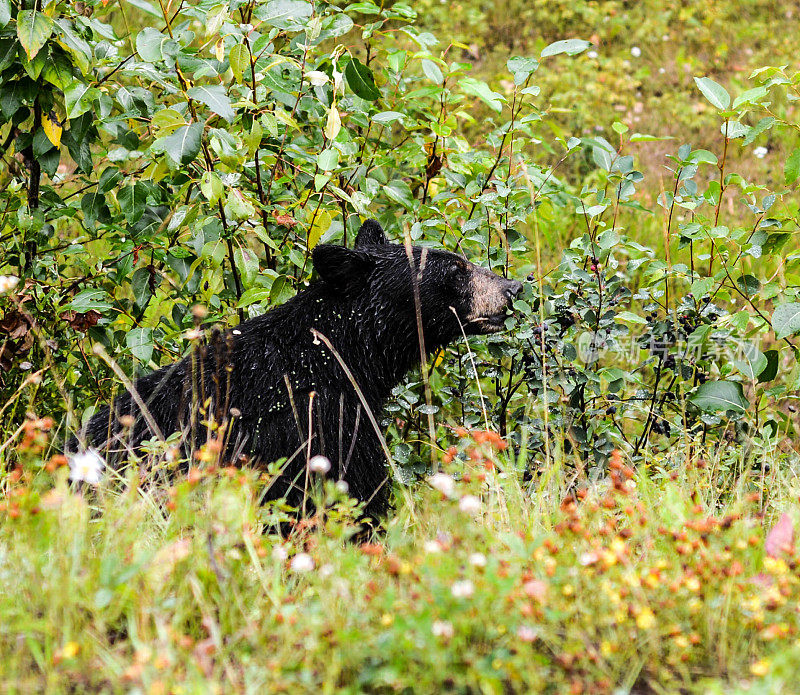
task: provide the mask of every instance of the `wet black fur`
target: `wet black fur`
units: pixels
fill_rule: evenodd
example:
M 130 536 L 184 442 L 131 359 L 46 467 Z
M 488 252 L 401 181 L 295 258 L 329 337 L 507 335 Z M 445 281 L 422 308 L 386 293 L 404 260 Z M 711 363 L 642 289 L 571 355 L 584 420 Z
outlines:
M 413 272 L 405 246 L 388 243 L 378 222 L 368 221 L 361 227 L 354 249 L 321 244 L 313 250 L 313 264 L 320 278 L 283 305 L 215 336 L 206 347 L 137 381 L 135 387 L 164 435 L 183 429 L 196 447 L 208 438 L 203 416 L 190 418 L 191 402 L 212 398 L 211 413 L 219 420 L 228 420 L 226 460 L 245 454 L 252 461 L 264 464 L 294 455 L 269 493 L 271 498 L 284 497 L 296 507 L 302 501 L 309 429 L 309 394 L 314 391 L 311 454 L 323 453 L 332 461 L 331 477 L 345 480 L 353 497 L 368 502 L 367 513 L 374 516 L 386 511 L 390 498 L 388 471 L 378 439 L 352 384 L 329 349 L 312 335 L 312 327 L 328 338 L 344 360 L 377 420 L 390 391 L 420 359 L 413 277 L 417 275 L 425 348 L 428 353 L 461 336 L 461 327 L 450 306 L 456 310 L 468 334 L 482 331 L 466 321 L 471 306 L 470 275 L 477 268 L 454 253 L 413 247 Z M 121 431 L 118 421 L 105 406 L 91 420 L 79 439 L 85 444 L 108 449 L 123 448 L 113 439 Z M 116 415 L 133 414 L 137 420 L 126 446 L 134 446 L 153 435 L 128 392 L 114 401 Z M 519 283 L 494 276 L 510 297 L 519 291 Z

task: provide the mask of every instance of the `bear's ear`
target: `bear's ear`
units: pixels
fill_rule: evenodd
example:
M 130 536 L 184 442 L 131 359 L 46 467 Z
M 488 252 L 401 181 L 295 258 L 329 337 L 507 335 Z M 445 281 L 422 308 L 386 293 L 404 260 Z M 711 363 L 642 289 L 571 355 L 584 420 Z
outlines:
M 332 288 L 342 292 L 354 292 L 363 288 L 374 266 L 374 260 L 367 254 L 338 245 L 320 244 L 313 249 L 312 258 L 314 267 L 322 280 Z
M 367 245 L 379 245 L 388 244 L 389 242 L 380 224 L 375 220 L 367 220 L 362 225 L 357 234 L 355 244 L 355 248 Z

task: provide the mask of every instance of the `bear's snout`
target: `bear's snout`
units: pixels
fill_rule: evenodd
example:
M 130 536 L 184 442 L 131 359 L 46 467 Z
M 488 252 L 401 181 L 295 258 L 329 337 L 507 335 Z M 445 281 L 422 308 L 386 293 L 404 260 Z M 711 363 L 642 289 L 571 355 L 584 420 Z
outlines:
M 521 282 L 514 280 L 506 280 L 507 285 L 505 289 L 505 293 L 508 298 L 509 302 L 510 302 L 520 294 L 523 288 L 523 286 Z
M 474 266 L 471 284 L 471 305 L 467 319 L 472 333 L 492 333 L 502 331 L 505 326 L 505 320 L 514 298 L 519 295 L 523 287 L 519 281 L 506 279 L 478 266 Z

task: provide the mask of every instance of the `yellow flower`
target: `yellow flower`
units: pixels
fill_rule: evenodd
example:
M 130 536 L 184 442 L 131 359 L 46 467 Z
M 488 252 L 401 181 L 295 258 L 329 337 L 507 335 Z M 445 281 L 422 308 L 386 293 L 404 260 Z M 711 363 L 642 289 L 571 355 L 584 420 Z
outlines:
M 562 594 L 565 596 L 572 596 L 574 593 L 574 588 L 571 584 L 566 584 L 562 589 Z
M 618 557 L 616 554 L 609 550 L 602 550 L 600 556 L 603 563 L 607 569 L 617 563 Z
M 647 630 L 653 627 L 656 623 L 655 615 L 653 613 L 647 606 L 637 615 L 636 622 L 638 627 L 643 630 Z
M 676 635 L 674 638 L 675 645 L 681 649 L 686 649 L 689 645 L 689 641 L 687 637 L 683 635 Z
M 64 659 L 69 659 L 74 658 L 78 653 L 80 649 L 80 645 L 76 642 L 72 641 L 68 641 L 63 647 L 61 653 Z
M 782 559 L 768 556 L 764 558 L 764 570 L 769 573 L 775 575 L 785 574 L 788 570 L 788 567 Z
M 765 676 L 769 672 L 770 664 L 769 659 L 762 659 L 755 662 L 750 666 L 750 671 L 753 675 L 761 677 Z
M 388 613 L 384 613 L 381 617 L 381 623 L 384 627 L 388 627 L 392 625 L 394 621 L 394 617 Z

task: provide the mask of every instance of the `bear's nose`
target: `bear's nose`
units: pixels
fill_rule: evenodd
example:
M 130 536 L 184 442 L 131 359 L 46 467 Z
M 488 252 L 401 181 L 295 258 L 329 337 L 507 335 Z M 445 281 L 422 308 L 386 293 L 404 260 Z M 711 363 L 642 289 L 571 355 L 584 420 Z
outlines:
M 507 286 L 504 292 L 510 301 L 520 294 L 523 288 L 522 282 L 515 281 L 507 281 Z

